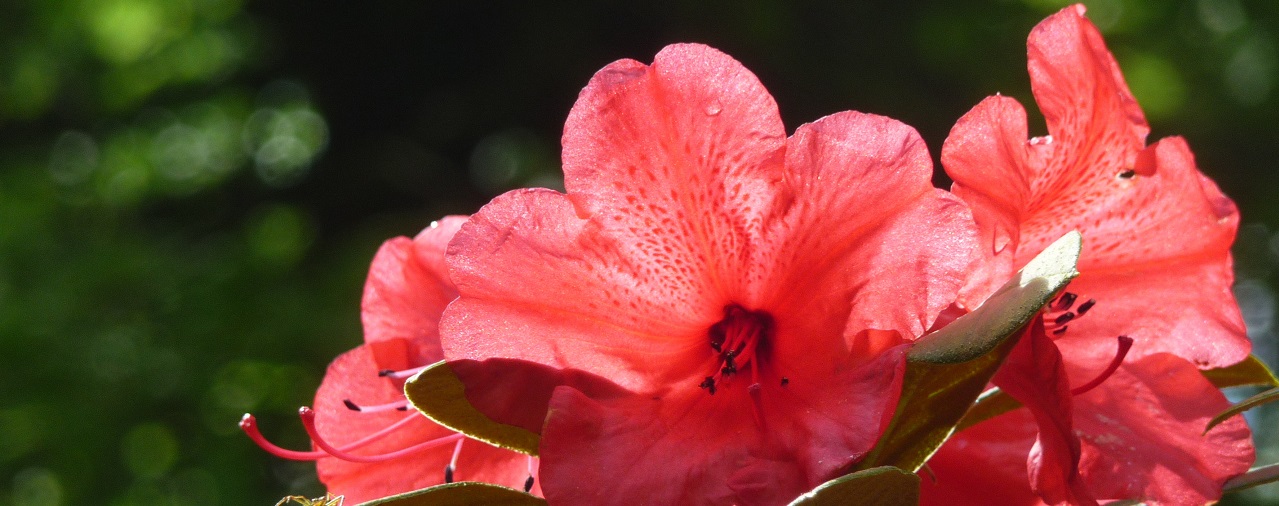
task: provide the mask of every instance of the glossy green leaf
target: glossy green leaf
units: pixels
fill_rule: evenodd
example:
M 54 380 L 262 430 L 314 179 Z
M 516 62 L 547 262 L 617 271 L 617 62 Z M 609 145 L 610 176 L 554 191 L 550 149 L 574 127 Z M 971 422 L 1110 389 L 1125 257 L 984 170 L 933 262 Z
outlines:
M 540 436 L 523 428 L 496 422 L 474 408 L 465 398 L 465 387 L 446 362 L 441 361 L 422 371 L 407 381 L 404 388 L 406 396 L 413 407 L 441 425 L 494 445 L 531 455 L 537 455 Z
M 546 506 L 547 502 L 543 499 L 517 490 L 485 483 L 473 482 L 460 482 L 441 485 L 363 503 L 359 506 Z
M 876 446 L 854 469 L 867 469 L 880 466 L 895 466 L 910 472 L 916 472 L 948 438 L 1015 344 L 1021 332 L 1037 313 L 1061 291 L 1078 273 L 1075 268 L 1081 248 L 1081 235 L 1072 231 L 1049 246 L 979 308 L 933 333 L 920 338 L 908 356 L 902 394 L 892 420 Z
M 894 467 L 885 466 L 859 471 L 827 482 L 791 502 L 789 506 L 840 506 L 854 504 L 869 506 L 914 506 L 918 504 L 920 480 L 918 476 Z
M 1261 485 L 1270 483 L 1279 482 L 1279 464 L 1272 464 L 1266 466 L 1256 467 L 1241 475 L 1228 480 L 1224 485 L 1223 494 L 1235 492 Z
M 1256 407 L 1273 402 L 1279 401 L 1279 388 L 1272 388 L 1272 389 L 1259 393 L 1232 406 L 1215 417 L 1208 423 L 1205 429 L 1205 433 L 1209 431 L 1217 425 L 1234 416 Z
M 1256 386 L 1279 387 L 1279 381 L 1271 370 L 1254 355 L 1249 355 L 1246 359 L 1236 364 L 1226 367 L 1206 370 L 1202 371 L 1203 375 L 1219 388 L 1223 388 L 1239 386 Z

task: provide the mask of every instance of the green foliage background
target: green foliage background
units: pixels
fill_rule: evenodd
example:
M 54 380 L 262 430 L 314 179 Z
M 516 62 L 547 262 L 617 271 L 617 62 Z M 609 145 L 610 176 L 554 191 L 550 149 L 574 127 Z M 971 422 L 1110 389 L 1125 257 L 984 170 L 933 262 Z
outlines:
M 382 239 L 412 234 L 442 214 L 471 212 L 496 193 L 526 185 L 558 186 L 558 137 L 569 106 L 594 71 L 619 57 L 648 61 L 663 44 L 681 41 L 709 42 L 746 63 L 773 92 L 790 126 L 847 108 L 889 115 L 919 128 L 935 154 L 954 120 L 989 93 L 1004 92 L 1032 108 L 1025 71 L 1024 38 L 1035 23 L 1065 3 L 1047 0 L 970 2 L 722 1 L 642 5 L 625 1 L 474 5 L 468 2 L 243 2 L 239 0 L 14 0 L 0 4 L 0 458 L 0 505 L 115 504 L 268 504 L 289 493 L 319 494 L 312 466 L 275 460 L 254 447 L 235 427 L 242 412 L 256 412 L 268 437 L 296 448 L 307 444 L 294 412 L 309 401 L 329 359 L 360 342 L 359 301 L 365 268 Z M 1237 246 L 1238 294 L 1261 358 L 1276 365 L 1275 298 L 1279 219 L 1279 3 L 1266 0 L 1086 1 L 1152 122 L 1153 136 L 1186 135 L 1203 169 L 1239 202 L 1245 222 Z M 1274 410 L 1254 413 L 1263 462 L 1279 461 Z M 1269 485 L 1235 501 L 1279 502 L 1279 490 Z

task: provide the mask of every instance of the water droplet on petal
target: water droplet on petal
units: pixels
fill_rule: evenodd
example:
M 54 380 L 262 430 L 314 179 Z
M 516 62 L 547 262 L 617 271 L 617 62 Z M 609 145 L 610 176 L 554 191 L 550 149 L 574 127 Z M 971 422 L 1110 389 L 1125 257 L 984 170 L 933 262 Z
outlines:
M 1051 135 L 1047 135 L 1039 137 L 1034 137 L 1029 140 L 1029 145 L 1048 145 L 1052 143 L 1053 139 Z
M 1009 234 L 1001 229 L 996 229 L 993 242 L 994 253 L 998 254 L 1004 251 L 1011 241 L 1011 238 Z
M 717 100 L 709 104 L 705 109 L 705 113 L 709 116 L 716 116 L 721 112 L 722 108 L 721 104 Z

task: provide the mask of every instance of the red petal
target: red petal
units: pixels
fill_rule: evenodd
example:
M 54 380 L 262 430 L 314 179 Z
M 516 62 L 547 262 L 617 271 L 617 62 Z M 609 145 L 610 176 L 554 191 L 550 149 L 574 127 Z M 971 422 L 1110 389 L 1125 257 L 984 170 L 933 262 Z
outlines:
M 448 359 L 511 358 L 576 369 L 608 378 L 623 387 L 638 391 L 653 390 L 672 381 L 671 374 L 683 381 L 709 355 L 705 329 L 721 318 L 725 300 L 713 296 L 713 285 L 704 271 L 632 257 L 623 242 L 604 236 L 593 222 L 580 219 L 566 196 L 549 190 L 517 190 L 498 197 L 476 213 L 451 242 L 449 258 L 452 277 L 464 296 L 447 309 L 440 323 Z M 666 243 L 661 233 L 652 236 Z
M 1173 355 L 1160 354 L 1128 362 L 1101 386 L 1076 398 L 1075 426 L 1083 444 L 1080 470 L 1090 488 L 1098 497 L 1157 502 L 1161 504 L 1204 504 L 1219 499 L 1222 486 L 1227 479 L 1246 471 L 1255 459 L 1251 435 L 1242 417 L 1233 418 L 1201 436 L 1208 421 L 1230 405 L 1221 393 L 1191 364 Z
M 417 420 L 379 440 L 352 452 L 363 456 L 393 451 L 454 433 L 412 412 L 393 411 L 373 413 L 351 411 L 342 400 L 349 399 L 359 404 L 371 405 L 403 400 L 402 386 L 399 382 L 376 376 L 380 366 L 374 362 L 370 346 L 365 345 L 339 356 L 330 366 L 316 396 L 315 405 L 317 429 L 322 436 L 336 446 L 348 444 L 380 430 L 408 416 L 416 416 Z M 381 463 L 363 464 L 327 458 L 317 461 L 317 470 L 321 480 L 334 495 L 346 495 L 346 501 L 353 504 L 443 483 L 443 472 L 452 455 L 452 444 Z M 474 441 L 467 441 L 460 457 L 455 479 L 490 482 L 514 488 L 521 488 L 527 475 L 526 458 L 522 455 Z
M 1132 168 L 1138 152 L 1143 148 L 1149 129 L 1141 111 L 1128 89 L 1118 67 L 1095 26 L 1084 17 L 1082 5 L 1068 7 L 1044 20 L 1032 30 L 1028 40 L 1028 64 L 1034 97 L 1047 121 L 1052 141 L 1048 146 L 1051 155 L 1047 164 L 1032 168 L 1031 187 L 1036 197 L 1031 204 L 1031 220 L 1041 219 L 1050 224 L 1059 223 L 1055 218 L 1079 215 L 1091 210 L 1091 196 L 1105 193 L 1109 182 L 1121 171 Z M 1080 197 L 1067 202 L 1059 201 L 1061 193 Z
M 894 406 L 901 379 L 904 347 L 899 347 L 866 366 L 813 382 L 793 380 L 781 387 L 776 377 L 761 378 L 761 402 L 765 428 L 761 430 L 752 414 L 755 406 L 743 385 L 731 385 L 714 396 L 693 387 L 672 390 L 660 398 L 636 395 L 596 400 L 570 387 L 556 388 L 541 445 L 543 489 L 551 503 L 578 504 L 631 504 L 638 500 L 654 504 L 780 504 L 821 483 L 869 451 Z
M 778 356 L 789 356 L 786 346 L 803 346 L 796 352 L 807 360 L 825 356 L 840 360 L 844 357 L 812 351 L 816 340 L 824 336 L 841 337 L 830 329 L 848 328 L 847 340 L 864 329 L 894 330 L 912 338 L 923 334 L 943 308 L 951 303 L 971 261 L 974 233 L 970 215 L 962 203 L 931 185 L 932 164 L 925 146 L 914 129 L 890 118 L 846 111 L 800 127 L 787 143 L 785 201 L 780 201 L 776 219 L 768 221 L 766 246 L 758 249 L 754 265 L 765 266 L 747 272 L 758 277 L 747 300 L 760 300 L 759 306 L 773 310 L 779 323 L 803 324 L 802 339 L 778 342 Z M 842 342 L 827 349 L 843 349 Z
M 667 46 L 656 56 L 652 67 L 630 60 L 617 61 L 597 73 L 581 93 L 566 122 L 563 140 L 563 162 L 566 188 L 582 214 L 591 216 L 638 265 L 655 265 L 667 270 L 685 268 L 708 276 L 718 284 L 710 286 L 717 292 L 741 293 L 742 277 L 733 275 L 748 264 L 754 240 L 762 235 L 762 215 L 768 211 L 782 177 L 781 152 L 786 135 L 774 102 L 757 78 L 737 61 L 713 48 L 694 43 Z
M 408 358 L 413 366 L 430 364 L 443 358 L 439 346 L 438 322 L 444 307 L 456 297 L 456 290 L 448 278 L 443 259 L 448 241 L 467 218 L 451 215 L 424 230 L 413 240 L 401 236 L 385 242 L 374 257 L 366 283 L 362 304 L 362 317 L 366 342 L 371 343 L 396 340 L 402 340 L 410 345 L 414 354 Z M 389 359 L 377 355 L 379 362 L 384 369 L 398 369 L 403 366 L 383 362 Z
M 984 259 L 971 274 L 969 285 L 961 296 L 962 304 L 971 310 L 979 305 L 1015 273 L 1014 257 L 1020 240 L 1021 224 L 1030 199 L 1027 134 L 1026 112 L 1015 99 L 994 95 L 984 100 L 957 121 L 944 143 L 941 158 L 946 171 L 955 182 L 951 190 L 971 207 L 979 229 L 979 253 Z
M 1031 490 L 1027 478 L 1027 456 L 1035 442 L 1037 433 L 1036 424 L 1028 410 L 1020 409 L 982 422 L 952 436 L 928 462 L 928 471 L 921 472 L 921 505 L 938 506 L 1037 505 L 1042 503 Z
M 1035 445 L 1030 452 L 1029 469 L 1031 487 L 1048 503 L 1097 504 L 1081 480 L 1077 469 L 1080 456 L 1080 441 L 1072 430 L 1070 385 L 1057 347 L 1045 332 L 1042 317 L 1037 317 L 1026 335 L 1022 337 L 992 380 L 1005 392 L 1025 405 L 1033 415 L 1039 430 Z

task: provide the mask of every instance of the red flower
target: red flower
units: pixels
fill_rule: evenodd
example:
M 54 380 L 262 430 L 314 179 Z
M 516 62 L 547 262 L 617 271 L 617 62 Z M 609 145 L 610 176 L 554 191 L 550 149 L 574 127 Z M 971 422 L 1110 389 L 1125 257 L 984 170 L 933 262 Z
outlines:
M 464 445 L 464 437 L 436 424 L 408 407 L 403 392 L 403 381 L 417 371 L 442 359 L 437 325 L 442 312 L 458 293 L 448 278 L 444 264 L 445 246 L 467 218 L 450 216 L 422 231 L 415 239 L 400 237 L 385 241 L 372 262 L 362 304 L 365 344 L 338 357 L 330 366 L 316 396 L 314 411 L 303 407 L 303 417 L 316 445 L 316 452 L 293 452 L 273 446 L 258 435 L 253 418 L 247 414 L 241 426 L 261 445 L 275 455 L 299 460 L 316 460 L 319 477 L 333 495 L 343 495 L 350 505 L 455 480 L 482 481 L 518 488 L 531 478 L 531 464 L 527 456 L 473 441 Z
M 953 196 L 932 187 L 929 155 L 915 130 L 891 119 L 849 111 L 803 125 L 788 139 L 773 101 L 756 77 L 728 56 L 703 45 L 673 45 L 659 52 L 651 66 L 623 59 L 596 73 L 569 114 L 563 139 L 566 195 L 548 190 L 519 190 L 498 197 L 467 222 L 449 247 L 448 264 L 461 296 L 445 313 L 441 325 L 445 353 L 476 407 L 496 420 L 541 433 L 541 481 L 552 504 L 782 504 L 857 460 L 873 446 L 899 395 L 905 341 L 923 333 L 955 295 L 969 261 L 973 230 L 967 210 Z
M 1052 307 L 1044 338 L 1026 340 L 1021 364 L 1014 357 L 995 382 L 1028 405 L 1041 426 L 1037 443 L 1031 420 L 1023 411 L 996 418 L 959 435 L 929 464 L 938 470 L 936 487 L 926 487 L 926 498 L 949 504 L 976 482 L 999 485 L 986 488 L 1030 501 L 1023 461 L 1033 442 L 1030 465 L 1034 488 L 1048 500 L 1087 503 L 1092 497 L 1200 504 L 1218 497 L 1224 480 L 1247 469 L 1253 458 L 1248 429 L 1238 417 L 1202 438 L 1205 423 L 1229 404 L 1195 369 L 1230 365 L 1248 356 L 1250 345 L 1230 289 L 1233 277 L 1229 250 L 1239 218 L 1234 204 L 1196 169 L 1189 149 L 1182 138 L 1169 138 L 1145 147 L 1148 126 L 1100 35 L 1077 4 L 1048 17 L 1029 36 L 1029 67 L 1034 95 L 1048 123 L 1049 135 L 1028 140 L 1026 113 L 1013 98 L 991 96 L 958 121 L 943 148 L 942 163 L 955 182 L 953 192 L 972 206 L 986 258 L 961 296 L 961 306 L 974 307 L 1015 270 L 1056 237 L 1073 228 L 1082 232 L 1085 244 L 1071 292 Z M 1117 336 L 1131 336 L 1131 354 L 1119 369 L 1114 344 Z M 984 458 L 991 466 L 972 465 Z

